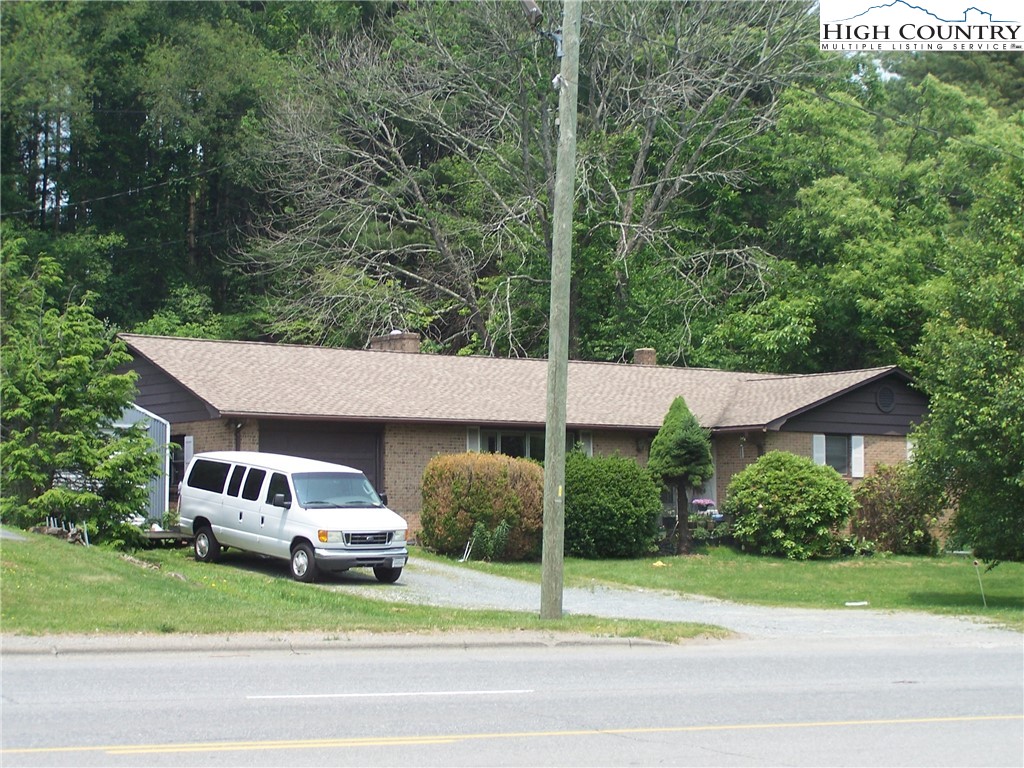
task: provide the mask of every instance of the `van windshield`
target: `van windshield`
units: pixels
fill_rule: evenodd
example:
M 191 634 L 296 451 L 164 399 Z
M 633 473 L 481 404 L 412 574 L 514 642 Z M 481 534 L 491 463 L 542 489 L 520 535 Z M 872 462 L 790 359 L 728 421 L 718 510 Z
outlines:
M 307 508 L 381 507 L 385 506 L 367 478 L 361 473 L 348 473 L 323 472 L 319 473 L 300 473 L 293 476 L 295 490 L 300 506 Z

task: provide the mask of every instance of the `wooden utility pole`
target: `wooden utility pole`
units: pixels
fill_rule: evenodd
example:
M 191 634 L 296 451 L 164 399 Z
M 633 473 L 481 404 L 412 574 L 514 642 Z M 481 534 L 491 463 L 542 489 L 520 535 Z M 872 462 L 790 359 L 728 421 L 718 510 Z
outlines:
M 564 544 L 564 496 L 569 317 L 573 210 L 574 206 L 579 46 L 582 0 L 564 0 L 562 34 L 563 54 L 560 73 L 554 83 L 559 91 L 559 135 L 554 196 L 546 421 L 541 609 L 541 619 L 560 619 L 562 615 Z

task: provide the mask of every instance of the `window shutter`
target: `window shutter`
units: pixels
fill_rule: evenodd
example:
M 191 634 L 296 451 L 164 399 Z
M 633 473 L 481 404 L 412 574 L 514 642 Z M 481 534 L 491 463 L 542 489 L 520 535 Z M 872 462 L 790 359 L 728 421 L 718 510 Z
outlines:
M 851 438 L 851 476 L 855 478 L 864 478 L 864 437 L 859 435 L 853 435 Z
M 589 457 L 593 456 L 593 435 L 591 431 L 580 431 L 580 442 L 582 443 L 585 455 Z
M 813 451 L 812 455 L 814 463 L 818 465 L 824 465 L 826 462 L 826 452 L 825 448 L 826 442 L 824 434 L 813 434 Z
M 466 440 L 467 452 L 480 452 L 480 442 L 481 436 L 479 427 L 467 427 Z

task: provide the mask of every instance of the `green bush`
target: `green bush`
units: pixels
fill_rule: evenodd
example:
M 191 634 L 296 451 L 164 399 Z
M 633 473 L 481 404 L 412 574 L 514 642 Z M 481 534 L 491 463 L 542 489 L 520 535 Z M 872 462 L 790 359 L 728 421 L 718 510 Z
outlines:
M 832 467 L 816 465 L 812 460 L 789 453 L 776 451 L 768 453 L 734 476 L 728 487 L 725 513 L 732 518 L 731 532 L 736 543 L 746 550 L 797 560 L 835 556 L 839 553 L 841 542 L 839 530 L 844 527 L 853 511 L 856 503 L 851 488 Z
M 858 507 L 851 524 L 851 532 L 860 539 L 873 542 L 876 550 L 896 554 L 936 554 L 937 544 L 930 530 L 936 523 L 941 511 L 937 502 L 919 489 L 911 465 L 902 464 L 895 466 L 879 466 L 873 475 L 865 479 L 854 492 Z
M 656 550 L 658 524 L 662 509 L 659 488 L 648 471 L 633 460 L 616 456 L 588 457 L 578 450 L 567 455 L 565 479 L 565 553 L 571 556 L 587 558 L 627 558 L 644 556 Z
M 454 455 L 438 455 L 429 462 L 424 472 L 422 484 L 421 541 L 428 548 L 448 556 L 462 556 L 470 539 L 474 540 L 473 555 L 482 559 L 510 561 L 536 559 L 540 553 L 543 513 L 543 469 L 535 462 L 496 454 L 467 453 Z

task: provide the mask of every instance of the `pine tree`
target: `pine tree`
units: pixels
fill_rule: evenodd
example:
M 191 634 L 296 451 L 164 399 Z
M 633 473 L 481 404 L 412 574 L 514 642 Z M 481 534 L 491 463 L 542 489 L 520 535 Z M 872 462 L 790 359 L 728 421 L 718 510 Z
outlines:
M 710 439 L 707 431 L 702 428 L 682 397 L 677 397 L 673 402 L 651 446 L 648 468 L 667 487 L 678 486 L 682 502 L 677 530 L 678 534 L 677 552 L 684 553 L 690 549 L 688 519 L 689 498 L 687 490 L 698 486 L 711 477 L 714 471 Z
M 54 259 L 44 255 L 32 260 L 24 254 L 24 241 L 5 228 L 2 248 L 3 342 L 0 351 L 2 414 L 0 515 L 4 521 L 27 527 L 54 515 L 87 527 L 91 538 L 123 540 L 132 529 L 127 520 L 144 510 L 148 498 L 147 483 L 158 471 L 158 456 L 140 424 L 124 430 L 113 426 L 134 397 L 134 373 L 118 373 L 118 367 L 129 360 L 125 348 L 93 313 L 90 293 L 76 300 L 68 297 L 60 268 Z

